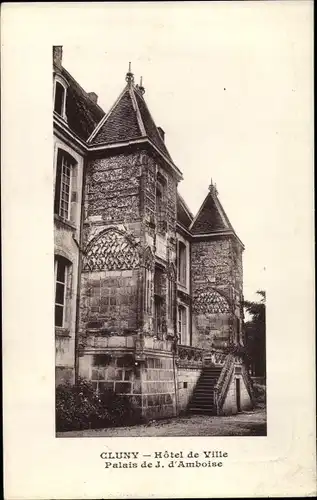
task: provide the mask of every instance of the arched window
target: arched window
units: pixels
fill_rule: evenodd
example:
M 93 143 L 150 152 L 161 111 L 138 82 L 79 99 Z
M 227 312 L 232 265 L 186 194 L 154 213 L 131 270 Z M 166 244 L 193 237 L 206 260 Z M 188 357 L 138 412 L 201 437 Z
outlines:
M 76 163 L 76 161 L 69 154 L 62 150 L 58 150 L 57 158 L 56 173 L 55 193 L 54 208 L 54 213 L 59 216 L 64 220 L 69 220 L 70 216 L 71 188 L 71 184 L 72 170 Z
M 66 314 L 67 292 L 67 284 L 69 279 L 70 273 L 71 263 L 65 258 L 61 256 L 57 255 L 54 262 L 55 266 L 55 326 L 58 327 L 62 327 L 62 328 L 66 326 Z

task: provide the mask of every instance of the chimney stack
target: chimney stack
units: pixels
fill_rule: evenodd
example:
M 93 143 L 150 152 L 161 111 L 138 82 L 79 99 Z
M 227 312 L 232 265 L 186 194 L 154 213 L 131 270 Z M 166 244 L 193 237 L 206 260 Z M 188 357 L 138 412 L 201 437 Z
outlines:
M 98 100 L 98 95 L 96 93 L 92 92 L 89 92 L 87 93 L 91 101 L 95 103 L 96 105 Z
M 53 46 L 53 63 L 60 71 L 62 67 L 62 60 L 63 50 L 63 46 Z
M 165 134 L 164 130 L 160 127 L 158 126 L 157 128 L 161 137 L 163 141 L 164 143 L 165 141 Z

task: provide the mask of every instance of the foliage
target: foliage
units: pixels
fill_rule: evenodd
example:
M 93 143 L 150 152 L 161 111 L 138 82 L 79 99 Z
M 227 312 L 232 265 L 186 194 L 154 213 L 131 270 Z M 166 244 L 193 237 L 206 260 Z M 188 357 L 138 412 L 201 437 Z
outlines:
M 98 428 L 122 425 L 127 424 L 131 425 L 138 422 L 139 416 L 132 402 L 127 396 L 117 394 L 110 390 L 98 395 L 90 381 L 80 379 L 77 385 L 72 385 L 68 383 L 59 385 L 56 389 L 56 431 L 80 430 L 92 428 Z
M 246 348 L 243 346 L 239 344 L 230 343 L 229 345 L 223 348 L 223 351 L 227 354 L 231 354 L 240 356 L 244 358 L 246 354 Z
M 246 348 L 247 354 L 247 359 L 251 373 L 256 376 L 265 376 L 266 372 L 266 292 L 262 290 L 258 290 L 257 293 L 260 297 L 259 302 L 245 301 L 244 304 L 245 310 L 252 316 L 251 320 L 245 323 Z
M 256 401 L 256 403 L 265 403 L 266 399 L 266 386 L 258 383 L 253 383 L 253 389 L 254 397 Z

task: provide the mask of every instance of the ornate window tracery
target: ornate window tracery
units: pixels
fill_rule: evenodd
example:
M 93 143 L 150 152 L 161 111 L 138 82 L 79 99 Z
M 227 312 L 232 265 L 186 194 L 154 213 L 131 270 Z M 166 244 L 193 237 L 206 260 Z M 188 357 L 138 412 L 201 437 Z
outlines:
M 230 307 L 228 302 L 224 296 L 214 289 L 208 290 L 201 289 L 196 292 L 194 296 L 194 308 L 196 312 L 207 313 L 230 313 Z
M 87 252 L 84 261 L 83 271 L 115 270 L 136 269 L 139 265 L 139 254 L 137 246 L 130 241 L 126 236 L 116 229 L 110 229 L 103 232 L 94 239 L 88 246 Z

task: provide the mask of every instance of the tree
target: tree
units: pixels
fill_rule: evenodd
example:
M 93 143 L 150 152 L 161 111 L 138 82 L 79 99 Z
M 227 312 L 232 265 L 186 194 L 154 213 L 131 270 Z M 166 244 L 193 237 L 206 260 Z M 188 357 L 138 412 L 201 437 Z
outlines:
M 251 375 L 259 377 L 266 377 L 266 292 L 262 290 L 258 290 L 256 293 L 260 296 L 260 300 L 258 302 L 244 301 L 244 305 L 245 311 L 251 315 L 251 320 L 245 322 L 245 339 L 247 359 Z

